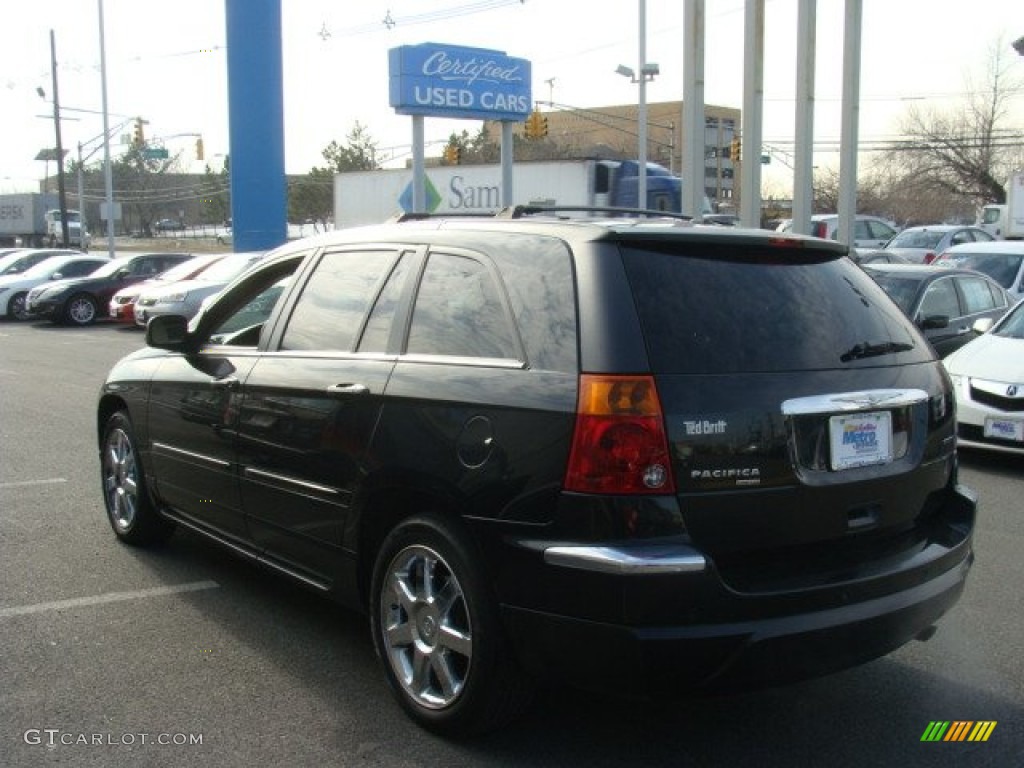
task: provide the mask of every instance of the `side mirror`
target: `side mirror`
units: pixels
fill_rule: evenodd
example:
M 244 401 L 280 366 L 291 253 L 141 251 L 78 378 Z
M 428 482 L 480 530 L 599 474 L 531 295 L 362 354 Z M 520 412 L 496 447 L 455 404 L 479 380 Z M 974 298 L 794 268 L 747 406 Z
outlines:
M 116 273 L 116 277 L 121 280 L 125 279 L 127 277 L 131 274 L 130 269 L 126 268 L 122 268 Z
M 922 330 L 939 329 L 949 327 L 949 317 L 944 315 L 931 315 L 922 318 L 918 324 Z
M 973 332 L 980 335 L 988 332 L 994 324 L 994 320 L 989 317 L 978 318 L 973 324 L 972 327 Z
M 161 315 L 151 319 L 146 326 L 146 344 L 152 347 L 174 351 L 185 351 L 189 340 L 188 331 L 188 319 L 179 315 Z

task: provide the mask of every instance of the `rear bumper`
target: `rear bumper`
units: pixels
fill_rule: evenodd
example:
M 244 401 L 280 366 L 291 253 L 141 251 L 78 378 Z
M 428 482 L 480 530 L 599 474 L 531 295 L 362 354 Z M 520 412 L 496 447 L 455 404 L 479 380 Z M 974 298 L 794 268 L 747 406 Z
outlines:
M 674 560 L 665 553 L 638 559 L 651 565 L 646 572 L 636 558 L 612 557 L 613 561 L 627 563 L 626 569 L 609 567 L 604 556 L 592 567 L 587 556 L 547 567 L 549 594 L 561 596 L 541 606 L 505 603 L 503 613 L 510 640 L 522 664 L 535 675 L 588 689 L 633 695 L 665 695 L 700 690 L 733 690 L 785 683 L 841 670 L 886 655 L 927 630 L 960 599 L 974 556 L 971 541 L 977 501 L 967 488 L 949 491 L 947 504 L 928 525 L 929 535 L 896 556 L 891 550 L 843 582 L 825 581 L 813 587 L 767 592 L 738 592 L 722 581 L 712 557 L 699 569 L 693 548 L 682 547 Z M 561 559 L 568 547 L 561 545 L 555 549 Z M 566 574 L 575 574 L 575 589 Z

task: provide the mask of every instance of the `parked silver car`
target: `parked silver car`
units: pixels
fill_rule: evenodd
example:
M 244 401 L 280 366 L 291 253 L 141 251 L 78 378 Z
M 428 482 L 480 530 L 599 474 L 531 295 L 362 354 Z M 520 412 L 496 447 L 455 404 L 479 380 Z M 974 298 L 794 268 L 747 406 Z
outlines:
M 198 312 L 204 300 L 218 292 L 232 280 L 264 257 L 264 252 L 242 252 L 227 256 L 193 279 L 162 286 L 156 289 L 142 293 L 137 300 L 135 306 L 135 323 L 144 328 L 153 317 L 161 315 L 179 315 L 191 318 Z
M 853 249 L 869 250 L 881 248 L 897 234 L 897 229 L 887 221 L 879 217 L 867 215 L 858 215 L 855 220 L 854 229 L 854 241 L 848 245 Z M 811 217 L 811 228 L 809 234 L 824 239 L 838 239 L 839 214 L 816 214 Z M 792 232 L 792 219 L 785 219 L 777 226 L 777 231 L 784 232 Z
M 951 247 L 974 242 L 990 242 L 995 239 L 986 231 L 978 227 L 966 225 L 927 225 L 910 227 L 900 232 L 885 245 L 885 250 L 896 253 L 915 263 L 931 264 L 938 256 Z

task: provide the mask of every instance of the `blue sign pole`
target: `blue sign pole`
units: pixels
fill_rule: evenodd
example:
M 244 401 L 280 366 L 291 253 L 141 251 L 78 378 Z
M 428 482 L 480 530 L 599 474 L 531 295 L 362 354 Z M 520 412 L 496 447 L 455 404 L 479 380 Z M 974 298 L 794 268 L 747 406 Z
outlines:
M 230 176 L 233 238 L 234 249 L 238 252 L 270 249 L 287 241 L 287 204 L 284 153 L 281 0 L 225 0 L 229 103 Z

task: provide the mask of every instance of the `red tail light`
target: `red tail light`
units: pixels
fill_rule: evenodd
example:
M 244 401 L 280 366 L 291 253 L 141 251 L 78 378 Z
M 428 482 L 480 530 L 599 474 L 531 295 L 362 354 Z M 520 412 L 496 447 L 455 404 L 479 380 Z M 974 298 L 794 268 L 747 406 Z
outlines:
M 937 255 L 933 252 L 926 252 L 924 259 L 924 264 L 931 264 L 935 259 Z
M 565 479 L 565 490 L 589 493 L 634 494 L 665 494 L 674 492 L 674 483 L 663 416 L 653 376 L 616 376 L 582 375 L 574 437 Z
M 828 228 L 826 222 L 816 222 L 814 225 L 814 236 L 821 238 L 827 238 L 827 232 Z

